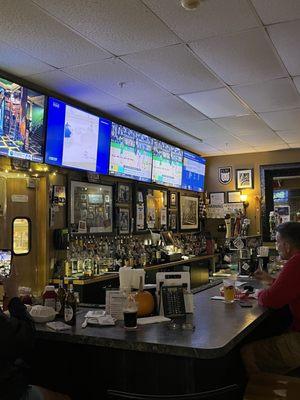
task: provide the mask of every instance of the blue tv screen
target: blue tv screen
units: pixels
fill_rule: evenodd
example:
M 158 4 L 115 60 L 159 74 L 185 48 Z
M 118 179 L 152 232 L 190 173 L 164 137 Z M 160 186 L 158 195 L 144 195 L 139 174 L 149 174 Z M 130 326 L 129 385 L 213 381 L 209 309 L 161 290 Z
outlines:
M 37 92 L 0 77 L 0 154 L 11 157 L 37 162 L 43 162 L 44 148 L 44 110 L 45 96 Z
M 184 150 L 183 157 L 182 186 L 181 184 L 182 189 L 186 189 L 192 191 L 203 192 L 204 188 L 205 168 L 206 160 L 199 156 L 193 153 Z
M 49 164 L 106 174 L 108 173 L 109 151 L 111 125 L 111 121 L 94 115 L 74 107 L 54 98 L 50 97 L 48 104 L 48 109 L 47 132 L 45 162 Z
M 151 182 L 152 160 L 152 156 L 153 138 L 121 125 L 112 122 L 110 153 L 109 174 L 116 176 L 129 178 L 145 182 Z
M 154 139 L 153 150 L 152 181 L 156 183 L 168 186 L 180 188 L 181 187 L 182 173 L 182 168 L 183 150 L 159 140 Z

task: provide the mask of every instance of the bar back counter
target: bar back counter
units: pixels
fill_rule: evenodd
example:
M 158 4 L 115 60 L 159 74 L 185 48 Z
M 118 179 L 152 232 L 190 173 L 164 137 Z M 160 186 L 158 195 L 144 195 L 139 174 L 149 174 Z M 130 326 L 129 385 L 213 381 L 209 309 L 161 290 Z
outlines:
M 107 389 L 115 389 L 133 392 L 173 394 L 190 393 L 213 388 L 231 383 L 242 382 L 244 375 L 239 354 L 240 345 L 250 338 L 257 329 L 270 314 L 253 300 L 253 308 L 241 308 L 238 303 L 226 304 L 221 301 L 211 300 L 212 296 L 219 294 L 219 285 L 198 293 L 194 295 L 195 312 L 193 316 L 194 330 L 171 329 L 169 323 L 163 323 L 139 326 L 136 331 L 125 331 L 120 321 L 113 327 L 81 327 L 87 309 L 81 309 L 78 314 L 76 326 L 69 331 L 57 332 L 52 331 L 44 325 L 37 325 L 37 349 L 35 353 L 33 378 L 36 383 L 69 393 L 75 399 L 104 399 Z M 48 365 L 47 374 L 41 367 L 43 363 Z

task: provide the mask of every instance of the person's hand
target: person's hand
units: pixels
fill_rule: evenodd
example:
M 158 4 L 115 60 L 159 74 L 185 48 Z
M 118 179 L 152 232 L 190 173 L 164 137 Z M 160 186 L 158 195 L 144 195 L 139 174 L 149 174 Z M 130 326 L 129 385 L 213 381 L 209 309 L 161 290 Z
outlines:
M 258 269 L 254 272 L 254 274 L 253 275 L 255 279 L 266 282 L 266 283 L 271 284 L 273 282 L 273 278 L 266 272 L 262 270 Z
M 1 281 L 3 284 L 5 296 L 10 300 L 15 297 L 18 297 L 18 286 L 16 268 L 13 266 L 12 265 L 10 275 L 7 277 L 1 277 Z

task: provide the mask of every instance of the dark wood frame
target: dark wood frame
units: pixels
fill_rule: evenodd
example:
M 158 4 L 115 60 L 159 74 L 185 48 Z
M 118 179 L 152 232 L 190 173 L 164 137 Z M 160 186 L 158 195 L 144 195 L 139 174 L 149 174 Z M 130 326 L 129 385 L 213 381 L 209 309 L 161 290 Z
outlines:
M 234 193 L 234 194 L 237 193 L 241 194 L 241 191 L 239 190 L 235 190 L 237 191 L 228 191 L 227 194 L 227 203 L 236 203 L 236 201 L 230 201 L 229 196 Z
M 116 203 L 125 204 L 130 204 L 132 200 L 132 187 L 129 183 L 125 182 L 118 182 L 117 184 L 116 199 Z M 124 186 L 128 188 L 129 193 L 129 197 L 128 201 L 125 201 L 120 198 L 120 187 L 123 186 Z
M 264 165 L 260 166 L 260 173 L 261 195 L 262 196 L 261 203 L 261 229 L 262 233 L 263 241 L 270 241 L 269 220 L 269 213 L 274 209 L 273 192 L 273 178 L 277 176 L 278 177 L 283 175 L 288 176 L 293 176 L 300 175 L 300 163 L 292 163 L 288 164 L 282 164 Z
M 214 194 L 223 194 L 223 203 L 221 204 L 225 204 L 225 199 L 226 201 L 225 196 L 225 192 L 223 191 L 220 191 L 216 192 L 210 192 L 209 195 L 209 200 L 211 205 L 211 195 Z
M 177 229 L 181 232 L 186 232 L 195 231 L 199 230 L 199 225 L 200 221 L 199 214 L 199 196 L 195 195 L 194 195 L 191 193 L 180 193 L 179 202 L 179 229 Z M 198 200 L 198 204 L 196 208 L 198 215 L 198 222 L 197 227 L 193 228 L 182 228 L 181 219 L 181 208 L 182 198 L 184 197 L 192 197 L 197 199 Z
M 236 169 L 235 172 L 236 185 L 236 190 L 251 189 L 255 188 L 254 187 L 254 169 L 252 168 L 239 168 L 241 169 Z M 238 184 L 238 172 L 240 172 L 241 171 L 250 171 L 251 173 L 251 185 L 247 187 L 239 187 Z

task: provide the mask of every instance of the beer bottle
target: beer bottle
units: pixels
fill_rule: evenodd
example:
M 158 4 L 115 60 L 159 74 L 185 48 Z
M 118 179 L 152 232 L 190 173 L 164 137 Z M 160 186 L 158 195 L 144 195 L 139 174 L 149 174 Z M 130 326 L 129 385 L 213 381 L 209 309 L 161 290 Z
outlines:
M 64 317 L 64 313 L 65 303 L 66 293 L 64 287 L 64 281 L 63 276 L 60 281 L 59 286 L 57 293 L 56 311 L 58 312 L 58 316 L 60 317 Z
M 65 300 L 64 319 L 67 324 L 72 326 L 76 324 L 76 299 L 73 290 L 73 283 L 70 283 L 69 286 L 66 296 Z

